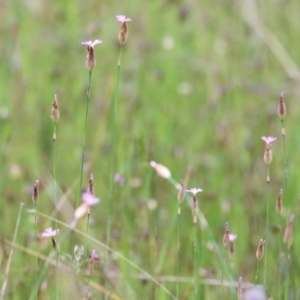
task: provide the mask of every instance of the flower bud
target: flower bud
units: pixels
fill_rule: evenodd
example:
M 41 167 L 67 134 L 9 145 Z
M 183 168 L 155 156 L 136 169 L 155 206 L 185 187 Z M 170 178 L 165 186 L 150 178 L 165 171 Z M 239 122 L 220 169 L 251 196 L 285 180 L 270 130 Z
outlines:
M 277 109 L 278 115 L 282 121 L 285 117 L 286 113 L 286 108 L 284 100 L 284 92 L 281 92 L 279 99 L 278 107 Z
M 150 166 L 152 166 L 156 171 L 159 176 L 163 178 L 167 179 L 171 177 L 171 173 L 169 169 L 166 167 L 162 165 L 155 162 L 156 161 L 152 161 L 150 162 Z
M 282 199 L 283 189 L 280 189 L 277 199 L 276 206 L 276 210 L 278 214 L 281 214 L 283 209 L 283 204 Z
M 265 240 L 261 239 L 258 246 L 256 253 L 256 257 L 259 262 L 263 257 L 264 253 Z
M 39 189 L 38 191 L 39 184 L 39 180 L 36 180 L 33 190 L 32 197 L 33 202 L 36 203 L 39 199 Z
M 59 113 L 58 103 L 57 96 L 55 93 L 54 97 L 54 101 L 52 103 L 51 120 L 52 118 L 53 123 L 57 123 L 59 119 L 60 114 Z

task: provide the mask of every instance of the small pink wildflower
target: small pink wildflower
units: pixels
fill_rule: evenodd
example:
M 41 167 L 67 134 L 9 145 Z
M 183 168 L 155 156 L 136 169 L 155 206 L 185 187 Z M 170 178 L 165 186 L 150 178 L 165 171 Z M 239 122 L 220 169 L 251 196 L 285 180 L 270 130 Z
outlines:
M 89 47 L 94 48 L 95 45 L 97 44 L 101 44 L 102 42 L 101 40 L 97 39 L 94 41 L 85 41 L 80 44 L 85 45 Z
M 124 15 L 117 15 L 116 17 L 117 21 L 119 21 L 123 23 L 131 21 L 131 19 L 130 18 L 126 18 L 126 16 Z
M 189 192 L 193 194 L 192 212 L 193 218 L 193 223 L 196 224 L 197 218 L 198 206 L 198 202 L 196 196 L 196 195 L 198 192 L 202 192 L 203 190 L 199 188 L 191 188 L 190 190 L 186 190 L 186 192 Z
M 199 188 L 191 188 L 190 190 L 186 190 L 186 192 L 190 192 L 191 193 L 195 196 L 198 192 L 202 192 L 203 190 Z
M 237 235 L 230 233 L 229 236 L 229 241 L 232 241 L 230 242 L 234 241 L 237 237 Z
M 92 70 L 96 65 L 96 60 L 94 50 L 94 46 L 97 44 L 101 44 L 102 42 L 103 41 L 96 39 L 98 40 L 92 41 L 87 41 L 80 43 L 83 45 L 87 46 L 87 49 L 88 53 L 86 59 L 86 67 L 87 67 L 89 71 L 93 71 Z
M 267 137 L 264 136 L 260 138 L 265 141 L 267 145 L 269 145 L 277 139 L 276 137 Z
M 50 227 L 46 229 L 41 235 L 43 237 L 53 237 L 59 234 L 59 229 L 55 230 L 51 230 L 53 229 Z
M 131 19 L 126 17 L 125 15 L 117 15 L 116 17 L 117 21 L 122 22 L 121 27 L 119 31 L 118 38 L 120 45 L 124 45 L 128 38 L 128 29 L 127 22 L 131 21 Z
M 86 203 L 89 206 L 93 206 L 100 202 L 100 199 L 95 197 L 93 194 L 89 193 L 83 193 L 82 196 L 82 201 Z

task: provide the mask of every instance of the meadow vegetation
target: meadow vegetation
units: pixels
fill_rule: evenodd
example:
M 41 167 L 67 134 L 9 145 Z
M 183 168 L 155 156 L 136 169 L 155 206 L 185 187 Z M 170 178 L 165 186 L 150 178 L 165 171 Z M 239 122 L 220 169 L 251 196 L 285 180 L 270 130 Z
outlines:
M 247 0 L 223 1 L 168 0 L 142 1 L 23 1 L 11 0 L 0 5 L 2 39 L 0 73 L 2 85 L 0 91 L 1 166 L 0 179 L 1 198 L 0 207 L 1 226 L 0 263 L 1 299 L 253 299 L 249 292 L 254 288 L 262 294 L 257 299 L 299 299 L 300 288 L 299 233 L 299 135 L 298 123 L 300 112 L 300 2 L 296 0 L 255 1 Z M 87 46 L 81 42 L 97 39 L 104 41 L 94 47 L 97 64 L 90 72 L 86 67 Z M 131 19 L 128 25 L 129 38 L 123 46 L 117 41 L 121 23 L 115 19 L 120 13 Z M 101 200 L 94 206 L 82 203 L 81 190 L 91 186 L 95 196 Z M 55 126 L 56 138 L 53 142 L 54 125 L 50 117 L 54 95 L 57 95 L 60 118 Z M 263 137 L 277 137 L 272 143 L 272 163 L 265 157 L 268 146 Z M 280 94 L 285 102 L 287 116 L 277 116 Z M 161 174 L 156 164 L 165 166 L 170 172 Z M 60 230 L 58 235 L 45 230 L 50 227 Z M 204 189 L 196 193 L 184 193 L 192 188 Z M 264 254 L 258 247 L 261 240 L 265 241 Z M 32 195 L 38 179 L 38 197 Z M 283 211 L 278 208 L 278 198 L 282 199 Z M 177 196 L 182 178 L 182 196 Z M 90 104 L 86 123 L 87 100 Z M 85 213 L 77 210 L 81 204 Z

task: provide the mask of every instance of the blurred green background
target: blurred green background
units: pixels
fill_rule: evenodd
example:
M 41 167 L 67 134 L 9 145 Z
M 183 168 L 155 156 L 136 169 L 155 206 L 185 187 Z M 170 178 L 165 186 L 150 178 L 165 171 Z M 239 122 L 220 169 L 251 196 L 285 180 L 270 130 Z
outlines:
M 126 180 L 125 184 L 116 184 L 113 205 L 111 246 L 154 276 L 176 274 L 177 235 L 176 229 L 177 191 L 166 181 L 158 177 L 149 166 L 149 161 L 154 160 L 168 167 L 177 181 L 184 177 L 187 188 L 200 187 L 205 191 L 198 196 L 200 207 L 221 247 L 225 221 L 229 222 L 231 231 L 238 235 L 235 245 L 235 254 L 229 261 L 232 276 L 253 282 L 256 269 L 255 253 L 259 240 L 265 236 L 265 203 L 270 192 L 269 282 L 268 296 L 280 299 L 277 288 L 280 284 L 278 240 L 283 233 L 277 230 L 278 220 L 275 205 L 279 189 L 284 187 L 284 161 L 280 119 L 276 116 L 279 93 L 284 90 L 287 108 L 286 127 L 286 147 L 288 171 L 288 188 L 284 192 L 284 207 L 295 214 L 295 232 L 298 225 L 300 172 L 299 167 L 300 51 L 300 2 L 296 0 L 184 1 L 176 0 L 154 1 L 70 1 L 14 0 L 0 2 L 1 25 L 0 104 L 1 175 L 0 186 L 2 199 L 0 203 L 1 233 L 4 238 L 12 239 L 20 201 L 25 204 L 17 243 L 34 250 L 34 219 L 25 210 L 32 208 L 31 190 L 36 178 L 41 180 L 39 210 L 49 215 L 53 212 L 52 141 L 53 124 L 50 118 L 51 102 L 57 93 L 61 117 L 57 127 L 57 181 L 62 195 L 67 194 L 67 201 L 59 214 L 59 219 L 70 223 L 77 198 L 88 79 L 88 71 L 85 66 L 86 48 L 81 45 L 81 41 L 101 39 L 103 44 L 95 46 L 97 65 L 92 74 L 91 97 L 83 184 L 86 185 L 90 174 L 94 174 L 95 193 L 102 201 L 92 212 L 91 235 L 105 243 L 109 191 L 112 112 L 111 105 L 116 85 L 119 48 L 117 37 L 120 26 L 114 16 L 124 14 L 133 20 L 129 24 L 129 38 L 123 50 L 119 96 L 115 173 L 121 174 Z M 125 276 L 114 280 L 111 289 L 123 299 L 170 299 L 153 283 L 132 278 L 139 272 L 116 260 L 111 266 Z M 27 299 L 34 286 L 34 256 L 15 249 L 8 288 L 10 299 Z M 192 214 L 185 204 L 182 211 L 180 275 L 192 280 L 193 273 Z M 204 278 L 221 279 L 221 267 L 207 237 L 201 234 L 202 265 L 199 271 Z M 273 146 L 273 161 L 270 167 L 271 182 L 268 190 L 266 182 L 266 167 L 263 161 L 264 143 L 260 138 L 265 135 L 278 137 Z M 292 263 L 291 299 L 297 299 L 300 283 L 295 271 L 300 268 L 297 253 L 300 241 L 295 233 L 291 256 Z M 193 284 L 188 280 L 180 285 L 181 299 L 193 299 Z M 201 289 L 201 299 L 216 299 L 216 287 L 204 284 Z M 5 269 L 9 247 L 2 245 L 0 270 Z M 39 218 L 39 232 L 52 225 L 47 219 Z M 61 245 L 62 252 L 71 253 L 71 244 L 69 238 Z M 103 284 L 103 267 L 102 263 L 94 280 Z M 50 240 L 48 245 L 40 246 L 40 252 L 46 255 L 51 251 Z M 175 282 L 161 282 L 175 294 Z M 52 299 L 47 293 L 50 285 L 40 299 Z M 99 291 L 92 290 L 95 299 L 99 299 Z M 281 222 L 285 227 L 286 219 L 282 218 Z M 18 292 L 16 287 L 22 287 L 22 293 Z

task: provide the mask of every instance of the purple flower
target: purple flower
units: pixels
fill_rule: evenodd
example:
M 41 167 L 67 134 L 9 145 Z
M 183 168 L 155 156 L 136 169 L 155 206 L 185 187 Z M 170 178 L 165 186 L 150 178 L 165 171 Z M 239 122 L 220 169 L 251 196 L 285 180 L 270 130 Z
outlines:
M 52 237 L 56 236 L 59 232 L 59 229 L 55 230 L 51 230 L 53 229 L 50 227 L 48 228 L 43 232 L 41 236 L 44 237 Z
M 100 44 L 103 42 L 100 40 L 96 39 L 96 40 L 92 42 L 93 41 L 87 41 L 80 43 L 83 45 L 85 45 L 89 47 L 94 48 L 94 47 L 96 44 Z
M 124 15 L 117 15 L 116 17 L 117 21 L 121 21 L 119 22 L 125 23 L 131 21 L 131 19 L 130 18 L 126 18 L 126 16 Z
M 98 202 L 99 204 L 100 199 L 95 197 L 94 195 L 86 192 L 82 194 L 82 201 L 88 205 L 89 206 L 93 206 L 97 204 Z
M 186 192 L 190 192 L 191 193 L 195 196 L 198 192 L 202 192 L 203 190 L 199 188 L 191 188 L 190 190 L 186 190 Z
M 271 144 L 273 142 L 278 138 L 274 137 L 267 137 L 264 136 L 260 138 L 265 141 L 267 145 Z

